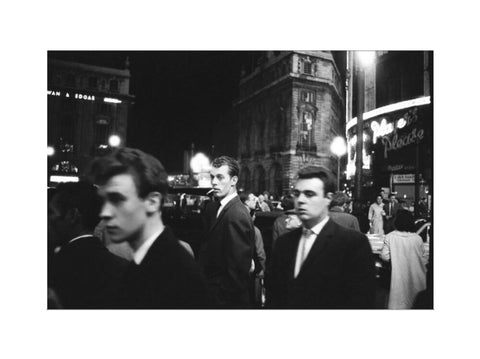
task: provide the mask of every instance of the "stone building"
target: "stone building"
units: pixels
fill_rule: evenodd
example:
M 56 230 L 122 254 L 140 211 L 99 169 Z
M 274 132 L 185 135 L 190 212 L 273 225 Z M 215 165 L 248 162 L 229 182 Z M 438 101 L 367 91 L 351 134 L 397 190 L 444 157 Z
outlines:
M 49 185 L 61 178 L 68 180 L 70 175 L 74 178 L 82 175 L 87 165 L 94 156 L 108 150 L 110 136 L 116 135 L 117 145 L 124 145 L 126 140 L 128 119 L 134 97 L 129 93 L 130 83 L 130 71 L 126 62 L 126 69 L 119 69 L 96 66 L 60 60 L 48 57 L 48 145 L 51 151 L 48 163 Z
M 251 73 L 242 72 L 239 88 L 239 95 L 234 103 L 233 120 L 238 129 L 236 133 L 238 150 L 237 154 L 241 165 L 239 188 L 256 193 L 266 190 L 278 196 L 291 188 L 298 170 L 305 165 L 317 165 L 326 167 L 336 174 L 337 160 L 330 150 L 330 144 L 335 136 L 344 135 L 345 122 L 344 117 L 344 92 L 340 72 L 330 51 L 271 51 L 264 53 Z

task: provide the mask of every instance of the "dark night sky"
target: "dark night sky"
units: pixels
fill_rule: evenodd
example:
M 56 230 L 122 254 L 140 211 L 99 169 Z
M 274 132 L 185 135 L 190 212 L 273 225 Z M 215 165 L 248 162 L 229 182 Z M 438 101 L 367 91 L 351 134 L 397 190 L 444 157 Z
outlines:
M 169 172 L 181 172 L 183 164 L 183 151 L 190 148 L 192 141 L 195 145 L 195 150 L 209 153 L 214 142 L 212 135 L 213 126 L 231 109 L 233 100 L 237 95 L 241 64 L 249 65 L 257 53 L 244 51 L 150 51 L 146 52 L 104 51 L 50 51 L 48 57 L 108 67 L 124 69 L 125 59 L 129 57 L 131 74 L 130 93 L 136 97 L 127 131 L 127 145 L 139 148 L 158 157 Z
M 245 66 L 248 72 L 261 53 L 257 51 L 84 51 L 49 51 L 49 57 L 53 58 L 121 69 L 125 68 L 125 58 L 129 57 L 131 74 L 130 91 L 135 97 L 135 103 L 129 121 L 127 133 L 127 146 L 139 148 L 159 158 L 169 172 L 181 172 L 183 165 L 183 151 L 190 148 L 193 141 L 196 150 L 210 154 L 212 144 L 219 143 L 212 136 L 213 126 L 228 114 L 237 95 L 241 66 Z M 337 51 L 335 55 L 339 69 L 344 66 L 342 58 Z M 216 133 L 222 133 L 225 129 L 217 129 Z M 220 155 L 217 150 L 214 155 Z

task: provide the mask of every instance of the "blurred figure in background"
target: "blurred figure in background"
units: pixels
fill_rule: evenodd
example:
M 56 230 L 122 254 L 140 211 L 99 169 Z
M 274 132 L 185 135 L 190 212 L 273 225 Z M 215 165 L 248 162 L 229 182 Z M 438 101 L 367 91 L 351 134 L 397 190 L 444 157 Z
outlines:
M 401 207 L 394 193 L 390 193 L 388 202 L 384 205 L 385 216 L 384 221 L 384 233 L 386 234 L 394 230 L 393 222 L 396 215 L 398 211 Z
M 394 221 L 395 230 L 386 235 L 384 245 L 380 257 L 386 261 L 391 261 L 391 281 L 388 305 L 388 309 L 411 309 L 417 294 L 426 288 L 426 265 L 428 261 L 422 239 L 415 231 L 413 216 L 409 211 L 402 209 L 398 211 Z
M 370 228 L 370 224 L 366 213 L 368 212 L 368 207 L 364 204 L 358 201 L 353 201 L 352 206 L 352 215 L 354 215 L 357 219 L 360 227 L 360 231 L 365 234 L 369 233 Z
M 48 224 L 49 240 L 56 249 L 48 268 L 49 280 L 49 287 L 53 289 L 58 298 L 52 296 L 66 308 L 108 308 L 113 307 L 115 296 L 115 291 L 119 284 L 120 280 L 128 265 L 127 261 L 109 252 L 101 242 L 101 240 L 93 235 L 94 228 L 99 220 L 101 201 L 97 194 L 97 189 L 91 184 L 84 182 L 64 183 L 59 185 L 49 203 L 48 216 Z
M 329 213 L 330 218 L 338 224 L 344 227 L 352 229 L 360 232 L 360 227 L 358 221 L 356 217 L 348 213 L 346 213 L 345 208 L 348 207 L 349 197 L 344 193 L 338 190 L 332 197 L 330 204 L 330 208 Z
M 383 223 L 383 217 L 385 216 L 384 205 L 381 194 L 376 197 L 376 202 L 370 205 L 369 210 L 368 218 L 370 222 L 370 234 L 384 234 Z
M 251 280 L 250 292 L 251 302 L 253 307 L 260 307 L 262 303 L 261 302 L 261 295 L 263 287 L 263 280 L 265 275 L 266 263 L 266 255 L 264 247 L 263 238 L 260 229 L 254 225 L 255 237 L 255 250 L 250 270 Z M 247 204 L 248 198 L 247 194 L 241 193 L 239 197 L 241 201 L 246 207 L 249 211 L 252 218 L 252 222 L 255 222 L 255 210 L 250 210 Z
M 272 251 L 276 241 L 280 236 L 297 228 L 301 227 L 301 222 L 295 212 L 294 207 L 294 200 L 292 194 L 284 197 L 281 203 L 284 213 L 275 219 L 273 224 L 272 235 Z
M 270 207 L 267 202 L 266 203 L 265 196 L 262 194 L 261 193 L 258 197 L 258 202 L 260 209 L 260 211 L 265 212 L 270 212 Z
M 248 198 L 246 202 L 245 203 L 249 208 L 251 210 L 256 210 L 258 206 L 258 198 L 251 192 L 247 194 Z

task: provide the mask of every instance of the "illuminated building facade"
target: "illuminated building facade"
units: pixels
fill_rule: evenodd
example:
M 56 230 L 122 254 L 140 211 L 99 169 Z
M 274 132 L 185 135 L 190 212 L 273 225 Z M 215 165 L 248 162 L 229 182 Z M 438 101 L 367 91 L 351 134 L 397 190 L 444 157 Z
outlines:
M 373 202 L 376 195 L 383 189 L 387 192 L 390 190 L 397 193 L 397 197 L 412 205 L 422 198 L 431 200 L 433 180 L 433 96 L 432 92 L 433 74 L 433 51 L 377 51 L 374 63 L 365 69 L 365 80 L 363 126 L 363 174 L 364 198 Z M 355 172 L 357 129 L 357 118 L 355 117 L 346 124 L 348 150 L 347 179 L 353 180 Z M 353 100 L 353 116 L 356 116 L 356 96 L 354 91 Z
M 344 91 L 340 73 L 331 51 L 270 51 L 264 53 L 250 73 L 243 72 L 240 82 L 239 95 L 234 103 L 233 120 L 239 132 L 235 132 L 238 156 L 241 166 L 239 188 L 258 194 L 266 190 L 275 195 L 280 195 L 291 188 L 296 174 L 300 168 L 309 165 L 317 165 L 325 167 L 336 173 L 337 164 L 335 156 L 330 152 L 330 146 L 334 137 L 344 134 Z
M 94 156 L 99 155 L 108 150 L 109 146 L 122 146 L 126 141 L 128 117 L 134 97 L 129 93 L 130 83 L 130 70 L 109 68 L 64 61 L 48 58 L 48 144 L 50 153 L 48 159 L 48 179 L 49 185 L 53 185 L 57 182 L 71 180 L 77 180 L 83 173 L 87 165 Z

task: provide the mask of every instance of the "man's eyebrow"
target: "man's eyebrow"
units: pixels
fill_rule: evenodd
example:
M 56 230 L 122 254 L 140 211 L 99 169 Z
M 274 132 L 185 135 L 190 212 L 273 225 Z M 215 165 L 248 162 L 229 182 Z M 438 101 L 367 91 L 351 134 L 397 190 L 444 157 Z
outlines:
M 106 192 L 105 195 L 106 197 L 115 199 L 122 198 L 122 199 L 126 198 L 122 193 L 114 191 L 110 192 Z

